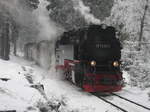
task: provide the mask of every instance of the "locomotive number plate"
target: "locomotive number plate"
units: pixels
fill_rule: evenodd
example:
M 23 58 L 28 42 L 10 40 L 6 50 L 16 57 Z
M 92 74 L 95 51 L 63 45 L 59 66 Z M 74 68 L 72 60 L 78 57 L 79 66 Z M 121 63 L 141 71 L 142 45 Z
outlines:
M 111 48 L 111 45 L 109 44 L 96 44 L 96 48 Z

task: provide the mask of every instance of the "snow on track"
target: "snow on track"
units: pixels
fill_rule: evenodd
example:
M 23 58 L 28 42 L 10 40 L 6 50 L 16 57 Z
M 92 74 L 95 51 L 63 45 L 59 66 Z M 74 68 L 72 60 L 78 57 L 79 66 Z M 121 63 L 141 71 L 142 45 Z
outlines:
M 150 111 L 146 109 L 134 104 L 134 103 L 129 102 L 122 99 L 118 97 L 110 96 L 109 97 L 105 97 L 104 99 L 122 108 L 128 112 L 148 112 Z

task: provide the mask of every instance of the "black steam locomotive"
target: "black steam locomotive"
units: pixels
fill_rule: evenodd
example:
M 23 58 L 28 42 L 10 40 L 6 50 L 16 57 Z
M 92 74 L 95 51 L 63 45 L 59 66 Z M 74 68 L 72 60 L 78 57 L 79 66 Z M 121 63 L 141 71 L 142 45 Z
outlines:
M 113 92 L 121 90 L 123 82 L 122 73 L 120 69 L 120 64 L 121 64 L 120 60 L 121 56 L 121 46 L 120 42 L 116 37 L 116 32 L 115 28 L 111 26 L 107 26 L 104 24 L 100 25 L 91 25 L 87 27 L 75 30 L 73 30 L 66 32 L 57 40 L 55 49 L 56 61 L 56 69 L 60 69 L 63 70 L 63 71 L 65 78 L 69 80 L 83 88 L 85 91 L 92 92 Z

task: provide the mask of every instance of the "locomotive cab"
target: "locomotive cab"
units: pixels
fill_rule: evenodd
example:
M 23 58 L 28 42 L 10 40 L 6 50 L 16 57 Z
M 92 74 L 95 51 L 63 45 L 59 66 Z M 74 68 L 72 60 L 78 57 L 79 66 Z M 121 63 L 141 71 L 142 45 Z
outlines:
M 92 92 L 96 92 L 100 91 L 105 92 L 105 91 L 110 92 L 117 91 L 121 90 L 122 86 L 122 73 L 120 70 L 121 47 L 121 45 L 115 34 L 115 28 L 110 26 L 106 27 L 102 25 L 89 25 L 91 26 L 82 29 L 74 30 L 64 33 L 62 37 L 56 42 L 56 62 L 57 68 L 59 68 L 63 69 L 65 77 L 69 80 L 70 80 L 74 83 L 82 87 L 85 91 Z

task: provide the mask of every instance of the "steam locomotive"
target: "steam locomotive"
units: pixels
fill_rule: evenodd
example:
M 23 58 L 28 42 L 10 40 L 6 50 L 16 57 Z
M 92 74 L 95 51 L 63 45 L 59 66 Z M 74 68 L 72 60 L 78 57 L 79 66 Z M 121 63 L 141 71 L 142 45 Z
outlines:
M 118 91 L 122 89 L 123 85 L 122 71 L 120 69 L 121 60 L 120 62 L 121 54 L 121 49 L 122 49 L 120 41 L 116 38 L 116 31 L 114 27 L 105 25 L 106 24 L 101 24 L 103 25 L 90 25 L 87 27 L 69 31 L 68 32 L 64 32 L 62 36 L 56 41 L 55 49 L 56 63 L 56 69 L 58 70 L 62 70 L 64 75 L 66 79 L 83 88 L 85 91 L 90 92 L 114 92 Z

